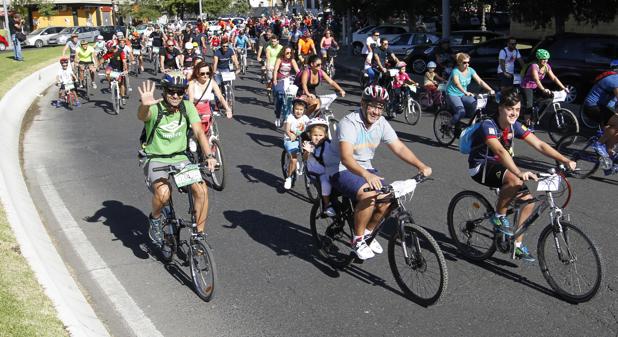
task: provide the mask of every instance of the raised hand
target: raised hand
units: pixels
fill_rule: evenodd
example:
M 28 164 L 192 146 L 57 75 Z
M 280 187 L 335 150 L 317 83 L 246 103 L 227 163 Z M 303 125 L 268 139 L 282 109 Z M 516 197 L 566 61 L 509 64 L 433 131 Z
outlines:
M 154 98 L 155 85 L 153 81 L 148 80 L 142 83 L 138 89 L 140 96 L 141 104 L 145 106 L 150 106 L 155 105 L 163 100 L 162 98 L 158 99 Z

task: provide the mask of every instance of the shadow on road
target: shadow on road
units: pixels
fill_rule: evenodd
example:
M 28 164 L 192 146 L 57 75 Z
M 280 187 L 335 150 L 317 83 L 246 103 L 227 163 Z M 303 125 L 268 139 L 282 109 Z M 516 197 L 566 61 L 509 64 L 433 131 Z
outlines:
M 109 227 L 111 233 L 118 239 L 115 240 L 121 240 L 124 246 L 131 249 L 136 257 L 143 259 L 149 258 L 149 252 L 147 246 L 151 243 L 147 236 L 147 232 L 148 217 L 140 210 L 132 206 L 123 204 L 122 202 L 114 200 L 107 200 L 102 203 L 103 207 L 98 210 L 91 216 L 84 217 L 83 220 L 91 223 L 100 222 L 103 217 L 102 223 Z
M 263 129 L 266 129 L 277 130 L 275 127 L 273 122 L 266 121 L 265 119 L 257 118 L 251 116 L 241 115 L 236 115 L 236 113 L 233 117 L 235 120 L 244 125 L 248 125 Z M 274 119 L 274 112 L 273 114 L 273 121 Z
M 306 196 L 295 191 L 294 186 L 291 190 L 286 190 L 283 188 L 284 180 L 282 177 L 274 175 L 271 173 L 253 167 L 249 165 L 238 165 L 237 167 L 241 169 L 241 174 L 246 178 L 248 183 L 258 183 L 260 182 L 270 186 L 276 189 L 276 191 L 280 194 L 286 193 L 300 200 L 308 203 L 312 203 L 311 199 Z M 303 183 L 304 182 L 296 180 L 295 185 L 300 188 Z
M 277 147 L 283 149 L 283 140 L 281 136 L 262 134 L 248 133 L 250 132 L 246 133 L 254 142 L 263 147 Z

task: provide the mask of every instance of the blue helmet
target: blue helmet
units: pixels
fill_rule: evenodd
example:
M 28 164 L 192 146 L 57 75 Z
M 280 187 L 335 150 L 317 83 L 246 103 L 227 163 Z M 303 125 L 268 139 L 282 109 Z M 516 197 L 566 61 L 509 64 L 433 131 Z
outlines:
M 188 82 L 186 78 L 181 76 L 177 76 L 170 74 L 166 74 L 163 78 L 161 82 L 162 87 L 165 89 L 186 89 L 188 86 Z
M 618 69 L 618 59 L 617 59 L 610 61 L 610 69 L 614 69 L 612 70 Z

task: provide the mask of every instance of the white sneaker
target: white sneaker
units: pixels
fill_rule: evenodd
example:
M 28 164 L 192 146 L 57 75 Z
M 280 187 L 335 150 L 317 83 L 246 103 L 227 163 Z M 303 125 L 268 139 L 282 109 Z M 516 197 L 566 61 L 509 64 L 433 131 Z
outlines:
M 383 253 L 383 249 L 379 242 L 378 243 L 377 237 L 373 239 L 369 245 L 369 247 L 372 251 L 372 252 L 376 254 L 380 254 Z
M 97 89 L 97 87 L 95 83 L 93 81 L 92 83 L 92 87 L 93 89 Z
M 285 179 L 284 188 L 284 189 L 288 190 L 291 189 L 292 185 L 292 177 L 289 177 Z
M 375 255 L 371 248 L 370 248 L 364 240 L 358 240 L 354 246 L 354 250 L 359 259 L 364 260 L 369 259 L 375 257 Z

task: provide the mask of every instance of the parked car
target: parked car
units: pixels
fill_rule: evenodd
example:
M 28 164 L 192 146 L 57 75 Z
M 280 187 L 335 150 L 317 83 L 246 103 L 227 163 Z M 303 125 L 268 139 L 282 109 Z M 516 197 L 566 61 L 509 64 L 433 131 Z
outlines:
M 499 37 L 479 44 L 468 52 L 471 57 L 471 65 L 475 70 L 483 79 L 490 78 L 496 78 L 498 65 L 499 64 L 498 57 L 501 50 L 506 48 L 508 37 Z M 539 43 L 539 39 L 524 39 L 516 38 L 517 42 L 517 48 L 525 61 L 528 58 L 535 46 Z M 515 63 L 517 73 L 521 70 L 518 63 Z
M 5 37 L 1 35 L 0 36 L 0 51 L 4 51 L 9 48 L 9 43 Z
M 451 47 L 455 53 L 458 52 L 467 52 L 480 43 L 484 42 L 491 39 L 504 36 L 504 34 L 489 31 L 471 30 L 466 30 L 462 31 L 453 31 L 449 38 Z M 410 64 L 413 72 L 417 74 L 423 74 L 426 69 L 426 64 L 430 61 L 435 60 L 435 52 L 439 42 L 434 44 L 422 44 L 408 50 L 404 59 L 406 63 Z
M 101 26 L 96 28 L 99 30 L 99 34 L 103 36 L 106 41 L 111 40 L 116 32 L 121 32 L 126 33 L 126 27 L 122 26 Z
M 618 35 L 586 34 L 566 33 L 547 37 L 537 45 L 528 57 L 528 61 L 533 61 L 536 50 L 540 48 L 548 50 L 551 56 L 549 62 L 554 73 L 569 90 L 567 97 L 567 102 L 581 102 L 586 96 L 593 84 L 594 78 L 602 72 L 607 71 L 611 60 L 618 59 Z
M 375 32 L 380 32 L 380 38 L 385 38 L 391 40 L 398 36 L 398 35 L 408 33 L 407 28 L 401 26 L 395 25 L 380 25 L 378 26 L 374 26 L 370 28 L 365 27 L 353 33 L 353 40 L 352 44 L 353 48 L 353 55 L 361 55 L 363 47 L 366 41 L 367 37 L 371 35 Z
M 79 40 L 84 40 L 94 42 L 99 34 L 99 30 L 95 27 L 78 26 L 80 27 L 67 27 L 57 34 L 56 36 L 52 37 L 48 40 L 49 44 L 55 44 L 64 45 L 70 38 L 71 34 L 77 34 Z
M 394 38 L 393 40 L 389 41 L 389 46 L 393 53 L 397 55 L 405 55 L 407 50 L 421 44 L 434 44 L 439 41 L 440 37 L 434 34 L 424 33 L 405 33 Z
M 27 34 L 26 41 L 22 42 L 22 46 L 33 46 L 39 48 L 49 44 L 49 40 L 54 37 L 66 27 L 53 26 L 51 27 L 39 28 Z

